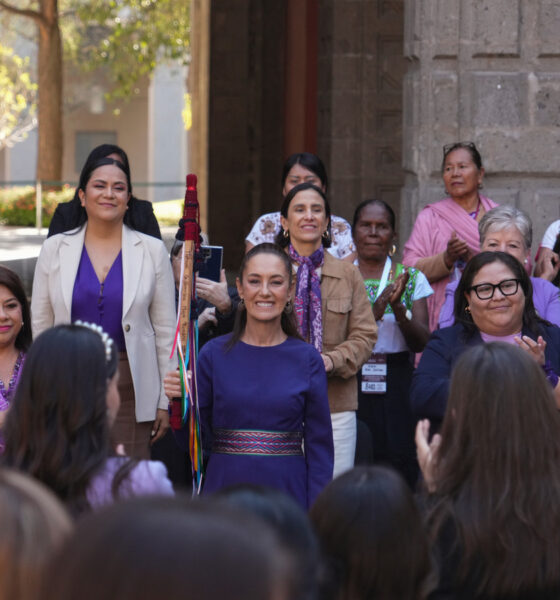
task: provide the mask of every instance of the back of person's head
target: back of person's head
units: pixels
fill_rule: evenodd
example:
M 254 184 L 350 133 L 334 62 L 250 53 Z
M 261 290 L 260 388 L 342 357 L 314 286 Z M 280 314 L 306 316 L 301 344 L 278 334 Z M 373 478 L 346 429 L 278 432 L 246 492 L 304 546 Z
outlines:
M 260 521 L 242 512 L 204 502 L 191 502 L 186 498 L 143 498 L 115 505 L 108 509 L 88 516 L 78 524 L 75 534 L 54 558 L 50 566 L 50 577 L 41 600 L 151 600 L 158 598 L 173 600 L 180 598 L 202 600 L 289 600 L 283 585 L 286 558 L 272 532 Z
M 325 557 L 326 589 L 325 597 L 341 600 L 352 600 L 360 598 L 391 599 L 399 598 L 416 599 L 424 598 L 430 590 L 431 576 L 431 565 L 427 537 L 424 531 L 420 515 L 407 484 L 396 472 L 384 467 L 356 467 L 333 480 L 318 497 L 310 512 L 310 517 L 318 536 Z
M 26 475 L 6 469 L 0 469 L 0 600 L 36 600 L 36 595 L 43 585 L 46 565 L 55 550 L 70 533 L 72 528 L 71 519 L 57 498 L 45 487 Z
M 290 584 L 290 600 L 311 600 L 317 597 L 317 587 L 319 552 L 318 543 L 306 513 L 292 498 L 277 490 L 263 486 L 240 484 L 225 489 L 214 495 L 213 499 L 217 504 L 231 506 L 260 518 L 272 528 L 286 551 L 292 566 L 290 571 L 294 577 Z
M 491 595 L 509 594 L 525 588 L 534 588 L 549 584 L 560 584 L 560 557 L 557 534 L 560 529 L 560 419 L 551 387 L 537 361 L 526 352 L 512 345 L 501 343 L 475 345 L 462 355 L 453 370 L 448 401 L 434 473 L 434 503 L 428 518 L 434 540 L 450 522 L 455 523 L 463 554 L 461 577 L 471 576 L 475 570 L 480 592 Z
M 115 373 L 117 366 L 117 357 L 114 344 L 106 344 L 99 333 L 81 325 L 60 325 L 44 332 L 35 340 L 27 354 L 16 393 L 8 414 L 4 430 L 6 447 L 2 460 L 4 464 L 26 472 L 44 483 L 75 511 L 84 507 L 87 486 L 92 475 L 104 462 L 110 451 L 109 430 L 106 402 L 108 383 Z

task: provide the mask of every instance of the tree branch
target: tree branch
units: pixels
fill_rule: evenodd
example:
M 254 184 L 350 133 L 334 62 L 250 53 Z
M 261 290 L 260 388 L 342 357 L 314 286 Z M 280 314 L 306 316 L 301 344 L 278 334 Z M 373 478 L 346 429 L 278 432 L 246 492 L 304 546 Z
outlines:
M 16 15 L 30 18 L 38 22 L 42 22 L 42 17 L 39 12 L 28 9 L 20 9 L 13 6 L 7 3 L 3 0 L 0 0 L 0 7 L 11 13 Z

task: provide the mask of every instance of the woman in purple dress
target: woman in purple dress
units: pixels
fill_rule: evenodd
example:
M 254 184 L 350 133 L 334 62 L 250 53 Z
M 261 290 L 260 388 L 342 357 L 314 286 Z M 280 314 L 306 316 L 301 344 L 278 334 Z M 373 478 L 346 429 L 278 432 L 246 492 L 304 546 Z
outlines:
M 333 441 L 327 394 L 327 385 L 325 369 L 319 352 L 299 337 L 292 310 L 293 278 L 289 258 L 280 248 L 272 244 L 259 244 L 249 251 L 243 260 L 237 282 L 241 302 L 233 334 L 216 338 L 207 343 L 200 353 L 197 373 L 201 422 L 205 447 L 212 446 L 202 493 L 211 493 L 233 484 L 246 483 L 266 485 L 287 492 L 306 510 L 333 475 Z M 172 385 L 165 388 L 169 396 L 178 395 Z M 173 375 L 166 380 L 172 384 Z
M 163 390 L 163 377 L 169 368 L 175 325 L 174 283 L 167 251 L 162 241 L 131 228 L 126 218 L 132 198 L 130 172 L 125 164 L 112 155 L 106 158 L 88 160 L 82 170 L 78 190 L 81 206 L 75 229 L 48 238 L 43 245 L 35 270 L 32 295 L 33 332 L 35 336 L 54 325 L 81 320 L 98 324 L 112 337 L 119 352 L 119 389 L 122 401 L 122 408 L 115 427 L 115 439 L 124 444 L 127 454 L 140 458 L 149 458 L 149 446 L 164 435 L 168 427 L 168 402 Z

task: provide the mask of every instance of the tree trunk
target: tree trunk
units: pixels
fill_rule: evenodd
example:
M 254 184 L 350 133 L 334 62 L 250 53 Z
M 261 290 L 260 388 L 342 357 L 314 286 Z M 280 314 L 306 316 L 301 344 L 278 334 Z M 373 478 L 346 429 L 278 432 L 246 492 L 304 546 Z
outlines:
M 62 119 L 63 67 L 61 38 L 58 17 L 58 0 L 41 0 L 41 18 L 38 23 L 39 33 L 38 64 L 38 146 L 37 179 L 45 181 L 60 181 L 62 176 L 62 165 L 63 143 Z

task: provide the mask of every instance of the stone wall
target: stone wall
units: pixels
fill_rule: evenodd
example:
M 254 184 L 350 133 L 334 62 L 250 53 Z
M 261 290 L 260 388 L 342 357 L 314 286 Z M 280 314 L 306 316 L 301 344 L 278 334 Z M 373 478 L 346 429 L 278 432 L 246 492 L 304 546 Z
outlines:
M 208 130 L 208 230 L 211 242 L 225 245 L 224 261 L 227 268 L 237 269 L 244 252 L 244 239 L 257 217 L 266 212 L 277 209 L 280 190 L 279 180 L 282 166 L 283 88 L 283 38 L 285 14 L 283 3 L 276 0 L 221 0 L 212 3 L 209 34 L 210 38 Z
M 365 198 L 375 197 L 387 201 L 398 212 L 404 176 L 402 168 L 402 83 L 406 65 L 402 52 L 403 38 L 403 0 L 319 0 L 318 96 L 318 155 L 325 160 L 331 183 L 330 197 L 334 213 L 350 219 L 357 204 Z
M 560 217 L 560 22 L 560 0 L 405 0 L 405 32 L 404 51 L 408 66 L 404 84 L 403 161 L 406 177 L 401 199 L 401 239 L 407 238 L 419 209 L 443 197 L 443 185 L 440 175 L 443 145 L 458 140 L 473 140 L 481 152 L 486 170 L 484 193 L 500 204 L 512 204 L 528 212 L 533 219 L 535 251 L 547 225 Z

